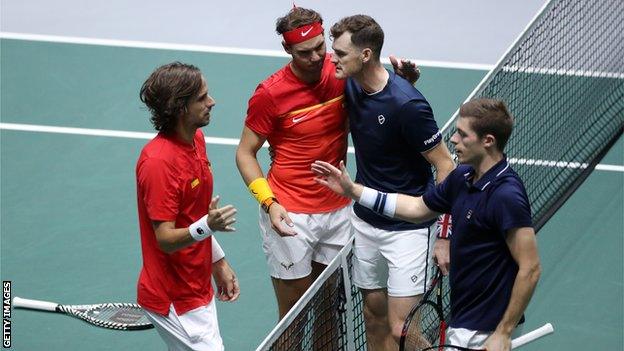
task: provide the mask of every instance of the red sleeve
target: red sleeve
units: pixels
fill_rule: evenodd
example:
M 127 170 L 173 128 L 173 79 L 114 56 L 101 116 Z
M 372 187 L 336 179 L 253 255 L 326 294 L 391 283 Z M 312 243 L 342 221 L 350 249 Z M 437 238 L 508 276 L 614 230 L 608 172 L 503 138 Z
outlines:
M 141 189 L 142 199 L 146 207 L 149 218 L 154 221 L 175 221 L 179 211 L 179 205 L 180 195 L 178 178 L 174 168 L 165 161 L 161 159 L 153 158 L 146 158 L 139 167 L 138 174 L 138 185 Z
M 266 88 L 261 85 L 259 85 L 249 101 L 246 120 L 245 121 L 245 125 L 252 130 L 260 135 L 267 136 L 273 131 L 276 114 L 275 106 L 269 93 Z

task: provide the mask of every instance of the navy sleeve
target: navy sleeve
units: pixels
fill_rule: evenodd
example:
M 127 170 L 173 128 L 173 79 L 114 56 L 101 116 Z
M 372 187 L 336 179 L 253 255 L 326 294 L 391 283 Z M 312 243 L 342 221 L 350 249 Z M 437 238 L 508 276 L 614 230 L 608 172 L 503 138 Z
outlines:
M 450 213 L 455 194 L 452 184 L 457 178 L 457 169 L 455 169 L 446 177 L 444 181 L 429 190 L 423 194 L 423 201 L 428 208 L 434 211 L 442 213 Z
M 433 115 L 433 111 L 428 103 L 422 100 L 411 100 L 404 104 L 399 112 L 399 120 L 401 124 L 401 131 L 403 136 L 412 147 L 419 152 L 425 152 L 437 145 L 443 139 Z
M 509 182 L 496 189 L 496 192 L 491 199 L 494 211 L 494 220 L 497 227 L 500 231 L 506 235 L 507 231 L 514 228 L 529 227 L 533 227 L 531 216 L 530 204 L 522 183 L 516 182 Z

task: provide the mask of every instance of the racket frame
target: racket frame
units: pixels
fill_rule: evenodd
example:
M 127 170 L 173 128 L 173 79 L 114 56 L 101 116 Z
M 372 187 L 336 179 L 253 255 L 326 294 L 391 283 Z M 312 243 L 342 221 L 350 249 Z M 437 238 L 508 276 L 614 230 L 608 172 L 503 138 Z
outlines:
M 107 308 L 119 308 L 142 309 L 138 304 L 132 303 L 108 303 L 84 305 L 63 305 L 48 301 L 21 298 L 17 296 L 13 298 L 13 307 L 52 312 L 61 313 L 73 316 L 93 325 L 109 329 L 120 330 L 141 330 L 150 329 L 154 327 L 151 323 L 124 323 L 102 320 L 91 316 L 89 313 L 95 310 Z
M 431 305 L 438 315 L 440 322 L 440 337 L 439 344 L 444 344 L 445 340 L 446 322 L 444 316 L 444 312 L 442 302 L 442 297 L 443 281 L 444 277 L 440 269 L 436 267 L 434 275 L 429 288 L 424 294 L 420 302 L 414 305 L 407 315 L 404 322 L 399 343 L 399 351 L 406 351 L 405 346 L 407 335 L 413 319 L 418 310 L 422 308 L 423 305 Z M 435 290 L 436 298 L 435 302 L 429 299 L 431 295 Z

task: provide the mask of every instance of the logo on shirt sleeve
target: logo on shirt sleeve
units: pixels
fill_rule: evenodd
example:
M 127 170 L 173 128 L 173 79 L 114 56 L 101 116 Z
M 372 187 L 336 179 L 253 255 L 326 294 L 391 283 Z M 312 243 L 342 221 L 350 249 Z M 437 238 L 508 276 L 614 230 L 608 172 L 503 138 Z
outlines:
M 199 185 L 200 184 L 200 180 L 197 178 L 195 178 L 191 183 L 191 188 L 193 189 Z
M 384 116 L 385 115 L 380 115 L 376 118 L 378 118 L 378 121 L 381 126 L 385 121 L 386 120 Z
M 436 133 L 430 138 L 424 141 L 424 145 L 427 145 L 432 143 L 438 139 L 441 135 L 441 132 L 439 131 Z

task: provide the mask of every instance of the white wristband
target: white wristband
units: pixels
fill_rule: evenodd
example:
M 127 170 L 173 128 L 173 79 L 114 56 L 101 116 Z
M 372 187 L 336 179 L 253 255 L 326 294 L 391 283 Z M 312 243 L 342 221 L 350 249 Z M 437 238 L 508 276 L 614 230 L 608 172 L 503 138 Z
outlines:
M 370 209 L 380 214 L 388 217 L 393 218 L 395 214 L 398 194 L 394 193 L 389 194 L 372 189 L 367 187 L 363 187 L 362 193 L 358 201 L 361 205 Z
M 201 241 L 212 235 L 212 232 L 207 223 L 207 219 L 208 215 L 205 215 L 197 221 L 189 226 L 189 231 L 192 238 L 196 241 Z
M 213 234 L 212 239 L 212 263 L 214 263 L 220 260 L 225 257 L 225 254 L 223 250 L 217 241 L 215 236 Z
M 378 191 L 364 186 L 360 197 L 358 201 L 361 205 L 370 209 L 373 209 L 375 203 L 377 198 L 377 196 L 379 193 Z
M 396 210 L 397 201 L 398 195 L 397 193 L 390 193 L 392 194 L 387 194 L 387 198 L 385 200 L 385 206 L 383 206 L 383 214 L 388 217 L 393 218 L 395 214 Z

